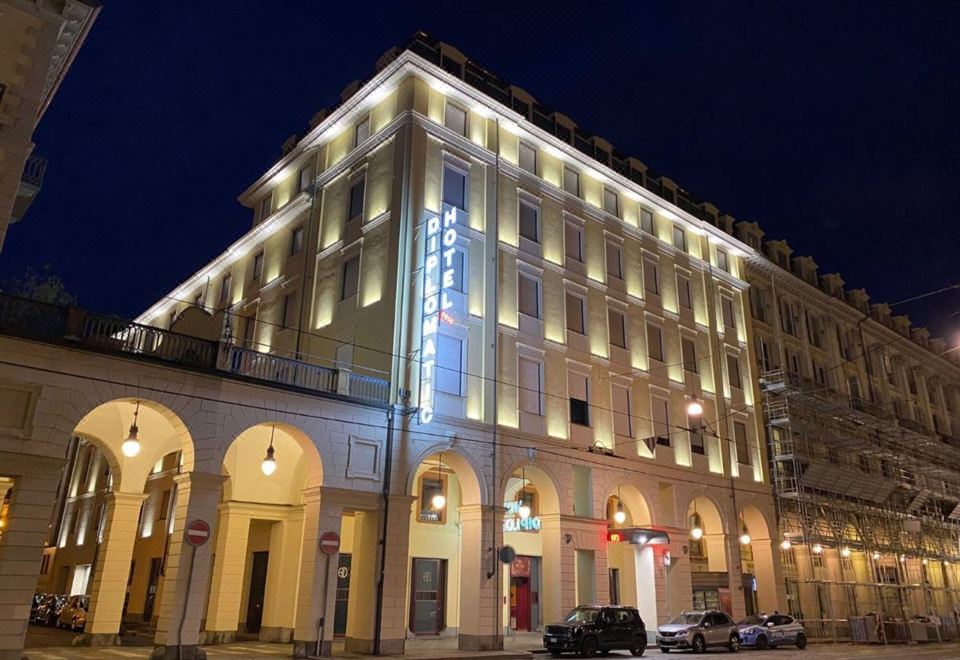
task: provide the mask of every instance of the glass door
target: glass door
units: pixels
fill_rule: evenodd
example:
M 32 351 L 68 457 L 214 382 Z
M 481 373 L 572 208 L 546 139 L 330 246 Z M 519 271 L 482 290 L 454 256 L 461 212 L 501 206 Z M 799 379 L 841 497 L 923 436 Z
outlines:
M 410 619 L 410 631 L 417 635 L 438 635 L 444 627 L 444 608 L 446 559 L 414 558 L 412 564 Z

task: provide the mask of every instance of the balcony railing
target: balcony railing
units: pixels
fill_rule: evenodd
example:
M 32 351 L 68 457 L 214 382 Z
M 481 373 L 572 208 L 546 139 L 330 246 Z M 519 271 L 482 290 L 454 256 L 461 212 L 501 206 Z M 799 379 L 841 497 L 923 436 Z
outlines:
M 389 380 L 356 373 L 349 369 L 326 367 L 209 340 L 202 339 L 132 322 L 125 319 L 92 313 L 80 308 L 56 305 L 0 293 L 0 334 L 165 362 L 199 369 L 220 371 L 250 379 L 382 405 L 389 403 L 390 385 Z

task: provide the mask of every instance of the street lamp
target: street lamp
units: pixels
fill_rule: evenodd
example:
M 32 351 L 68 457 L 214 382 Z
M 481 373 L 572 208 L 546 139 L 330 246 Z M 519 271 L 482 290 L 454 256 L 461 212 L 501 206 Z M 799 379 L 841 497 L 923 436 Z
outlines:
M 742 532 L 739 538 L 739 542 L 743 545 L 749 545 L 752 540 L 747 527 L 744 522 L 742 525 Z
M 703 413 L 703 405 L 699 400 L 695 399 L 688 400 L 687 409 L 687 414 L 692 417 L 700 417 Z
M 134 458 L 140 451 L 140 442 L 138 438 L 138 430 L 137 421 L 139 409 L 139 401 L 137 401 L 133 420 L 130 427 L 128 436 L 123 442 L 121 446 L 121 450 L 124 456 L 128 458 Z
M 618 484 L 617 503 L 617 507 L 615 512 L 613 518 L 616 524 L 621 525 L 626 521 L 626 514 L 624 510 L 620 492 L 620 487 Z
M 261 470 L 264 475 L 270 477 L 276 470 L 277 466 L 275 458 L 275 452 L 273 444 L 275 429 L 275 424 L 271 428 L 271 433 L 269 445 L 267 449 L 265 458 L 261 461 Z
M 693 540 L 698 541 L 703 537 L 704 532 L 702 528 L 700 518 L 697 512 L 696 505 L 696 499 L 694 499 L 694 525 L 690 531 L 690 536 Z

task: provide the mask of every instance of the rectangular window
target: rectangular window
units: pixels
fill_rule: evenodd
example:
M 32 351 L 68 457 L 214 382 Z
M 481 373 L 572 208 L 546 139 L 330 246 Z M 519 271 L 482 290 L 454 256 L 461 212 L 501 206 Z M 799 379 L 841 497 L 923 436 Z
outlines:
M 663 351 L 662 334 L 661 328 L 648 322 L 647 327 L 647 334 L 648 354 L 651 360 L 664 361 Z
M 793 336 L 795 329 L 794 318 L 790 303 L 786 300 L 781 298 L 780 302 L 781 322 L 781 330 Z
M 732 329 L 736 329 L 736 323 L 733 300 L 726 297 L 721 297 L 721 305 L 723 321 L 724 326 Z
M 298 193 L 308 189 L 312 186 L 314 178 L 314 166 L 312 162 L 305 165 L 299 170 L 298 177 Z
M 614 429 L 616 434 L 622 436 L 633 437 L 632 420 L 631 392 L 628 387 L 613 385 L 612 390 L 612 404 L 614 420 Z
M 260 220 L 262 221 L 269 217 L 272 211 L 272 206 L 273 196 L 272 191 L 266 195 L 260 204 Z
M 741 375 L 740 370 L 739 359 L 736 355 L 727 354 L 727 365 L 731 387 L 741 389 L 742 385 Z
M 607 275 L 619 279 L 623 279 L 622 246 L 612 241 L 608 240 L 606 243 L 606 265 Z
M 264 256 L 264 252 L 260 251 L 254 256 L 253 263 L 253 273 L 252 275 L 253 279 L 259 279 L 262 275 Z
M 640 212 L 641 230 L 652 235 L 654 234 L 654 228 L 653 213 L 649 210 L 641 207 Z
M 610 343 L 615 346 L 623 348 L 627 348 L 626 331 L 626 320 L 623 312 L 612 308 L 608 308 L 608 323 L 609 327 Z
M 356 147 L 366 141 L 370 134 L 370 120 L 368 115 L 358 123 L 355 130 L 355 137 L 353 146 Z
M 443 170 L 443 202 L 451 206 L 464 210 L 466 210 L 466 174 L 446 163 Z
M 351 185 L 349 193 L 349 203 L 347 220 L 348 222 L 359 218 L 363 215 L 365 191 L 365 177 L 360 177 Z
M 564 167 L 563 184 L 563 189 L 567 192 L 578 197 L 580 196 L 580 177 L 579 173 L 567 167 Z
M 223 277 L 221 284 L 219 300 L 220 304 L 227 304 L 229 300 L 232 281 L 232 274 L 228 274 Z
M 520 356 L 518 363 L 519 406 L 521 411 L 539 416 L 543 416 L 543 382 L 542 363 Z
M 343 266 L 341 288 L 341 300 L 346 300 L 356 295 L 358 291 L 359 277 L 360 255 L 355 255 L 344 262 Z
M 451 266 L 453 269 L 451 289 L 463 293 L 466 291 L 464 284 L 465 280 L 464 278 L 466 271 L 468 261 L 466 252 L 461 248 L 455 246 L 451 259 Z
M 667 446 L 671 446 L 669 424 L 668 401 L 657 397 L 652 397 L 652 404 L 653 430 L 656 444 Z
M 603 195 L 603 205 L 604 211 L 613 215 L 619 217 L 619 197 L 617 192 L 605 187 Z
M 282 328 L 292 328 L 295 326 L 296 302 L 296 293 L 291 293 L 284 296 L 283 300 L 282 317 Z
M 539 243 L 539 207 L 522 199 L 519 203 L 519 224 L 520 236 L 532 242 Z
M 292 230 L 291 239 L 290 256 L 293 256 L 297 254 L 301 251 L 303 244 L 304 229 L 302 225 Z
M 699 416 L 693 417 L 688 414 L 687 419 L 688 437 L 689 437 L 691 452 L 695 454 L 705 455 L 705 448 L 702 419 Z
M 160 506 L 157 509 L 156 514 L 157 520 L 166 520 L 167 515 L 170 504 L 171 491 L 168 489 L 163 491 L 161 498 Z
M 582 229 L 578 226 L 568 222 L 565 225 L 565 253 L 567 257 L 579 262 L 583 262 L 582 253 Z
M 446 520 L 445 513 L 447 507 L 435 508 L 433 502 L 436 495 L 446 495 L 446 473 L 439 473 L 435 470 L 428 470 L 421 475 L 419 491 L 420 495 L 418 521 L 424 523 L 444 524 Z
M 467 132 L 467 111 L 461 108 L 448 101 L 446 105 L 444 124 L 447 128 L 460 135 L 465 136 Z
M 690 281 L 688 277 L 678 274 L 677 277 L 678 301 L 680 306 L 688 309 L 692 309 L 692 298 L 691 294 Z
M 570 422 L 577 425 L 586 426 L 590 426 L 589 411 L 589 386 L 588 377 L 582 374 L 576 372 L 570 371 L 568 375 L 570 410 Z
M 643 268 L 644 284 L 645 290 L 649 293 L 659 295 L 658 267 L 656 263 L 650 260 L 645 259 L 643 262 Z
M 698 371 L 698 364 L 696 356 L 695 340 L 683 337 L 681 339 L 681 344 L 683 367 L 685 371 L 696 374 Z
M 539 279 L 523 273 L 518 273 L 518 287 L 519 309 L 520 313 L 535 318 L 540 318 L 540 309 L 539 305 L 540 289 L 540 283 Z
M 532 146 L 524 142 L 519 142 L 519 167 L 528 172 L 535 175 L 537 174 L 537 150 Z
M 724 249 L 717 248 L 717 264 L 720 269 L 726 272 L 729 272 L 729 258 L 727 253 Z
M 585 309 L 584 311 L 585 300 L 577 295 L 567 292 L 566 295 L 566 307 L 567 329 L 581 334 L 585 334 L 585 330 L 584 326 L 585 320 Z
M 435 390 L 462 397 L 462 367 L 463 341 L 457 338 L 441 334 L 438 337 L 437 352 L 436 381 Z
M 675 225 L 673 227 L 673 243 L 675 247 L 685 252 L 687 251 L 687 243 L 686 234 L 682 227 Z
M 749 452 L 747 436 L 747 429 L 744 423 L 735 421 L 733 424 L 735 447 L 736 445 L 737 459 L 738 463 L 745 465 L 751 465 L 751 460 Z

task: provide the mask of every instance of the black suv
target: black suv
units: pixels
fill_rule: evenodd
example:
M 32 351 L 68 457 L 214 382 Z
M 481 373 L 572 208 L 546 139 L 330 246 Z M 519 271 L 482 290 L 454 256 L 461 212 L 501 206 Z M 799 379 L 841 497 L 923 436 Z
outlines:
M 544 646 L 554 657 L 558 657 L 564 652 L 575 652 L 584 657 L 592 657 L 598 652 L 605 654 L 612 650 L 629 650 L 633 656 L 643 656 L 647 643 L 645 625 L 635 608 L 620 606 L 601 606 L 580 606 L 571 611 L 562 622 L 546 626 L 543 639 Z

